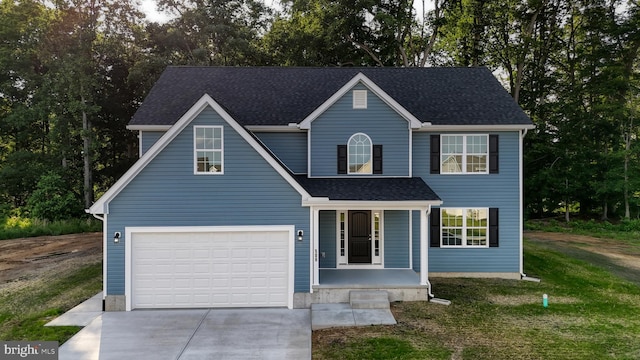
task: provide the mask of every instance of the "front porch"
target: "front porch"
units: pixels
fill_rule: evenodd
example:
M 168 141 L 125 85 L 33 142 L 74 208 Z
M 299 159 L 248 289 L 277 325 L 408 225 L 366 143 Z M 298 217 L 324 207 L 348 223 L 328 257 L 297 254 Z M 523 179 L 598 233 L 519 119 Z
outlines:
M 349 302 L 351 290 L 385 290 L 389 295 L 389 301 L 429 301 L 429 286 L 420 284 L 420 275 L 411 269 L 319 269 L 319 284 L 313 286 L 313 292 L 311 296 L 311 303 L 344 303 Z

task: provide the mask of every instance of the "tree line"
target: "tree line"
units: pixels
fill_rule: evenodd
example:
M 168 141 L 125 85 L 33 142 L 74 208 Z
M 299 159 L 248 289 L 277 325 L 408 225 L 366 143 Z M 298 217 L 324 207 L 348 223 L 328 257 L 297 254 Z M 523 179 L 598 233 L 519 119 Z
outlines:
M 485 66 L 491 69 L 537 126 L 525 137 L 525 212 L 528 217 L 543 217 L 561 213 L 568 221 L 571 214 L 627 219 L 640 217 L 639 79 L 640 15 L 638 1 L 608 0 L 282 0 L 275 9 L 258 0 L 158 0 L 158 9 L 173 16 L 165 24 L 147 21 L 136 0 L 0 0 L 0 215 L 23 210 L 39 218 L 54 219 L 77 216 L 128 169 L 138 156 L 136 135 L 124 127 L 162 71 L 170 65 L 239 66 Z

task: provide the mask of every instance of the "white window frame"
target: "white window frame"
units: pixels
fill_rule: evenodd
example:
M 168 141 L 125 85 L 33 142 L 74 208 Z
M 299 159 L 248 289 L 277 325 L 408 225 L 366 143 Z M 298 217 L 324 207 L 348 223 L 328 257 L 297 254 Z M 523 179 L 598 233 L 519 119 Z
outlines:
M 224 161 L 224 126 L 193 126 L 193 138 L 194 160 L 194 174 L 199 175 L 220 175 L 224 174 L 224 168 L 225 170 Z M 205 148 L 197 148 L 197 133 L 199 129 L 220 129 L 220 149 L 212 148 L 211 149 Z M 221 170 L 217 172 L 213 172 L 209 171 L 205 172 L 198 171 L 198 153 L 203 151 L 212 152 L 216 152 L 220 153 L 220 162 Z
M 489 144 L 489 134 L 441 134 L 440 145 L 440 174 L 447 175 L 453 175 L 468 174 L 472 175 L 485 174 L 489 174 L 489 159 L 490 155 Z M 444 145 L 444 137 L 462 137 L 463 141 L 461 154 L 457 153 L 446 153 L 443 151 Z M 452 155 L 450 156 L 461 155 L 462 157 L 462 162 L 460 165 L 461 172 L 444 172 L 443 159 L 445 155 Z M 471 153 L 467 151 L 468 137 L 486 137 L 486 153 Z M 473 172 L 467 172 L 467 156 L 484 155 L 485 157 L 485 171 Z
M 440 248 L 489 248 L 490 241 L 489 224 L 489 208 L 481 207 L 472 207 L 462 208 L 453 207 L 449 208 L 440 208 Z M 461 210 L 463 215 L 462 227 L 457 227 L 445 226 L 444 222 L 443 213 L 447 210 Z M 462 245 L 445 245 L 444 242 L 443 231 L 448 228 L 462 229 Z M 471 227 L 468 226 L 467 215 L 469 210 L 484 210 L 486 214 L 486 225 L 482 227 L 475 226 Z M 467 229 L 485 229 L 485 245 L 467 245 Z
M 347 174 L 352 175 L 368 175 L 373 174 L 373 142 L 371 138 L 367 134 L 359 132 L 352 135 L 347 142 Z M 357 136 L 364 136 L 369 142 L 368 152 L 369 156 L 369 172 L 351 172 L 351 149 L 350 142 Z
M 343 210 L 336 210 L 336 269 L 375 269 L 384 268 L 384 210 L 371 209 L 371 228 L 372 242 L 371 246 L 372 252 L 372 264 L 352 264 L 348 263 L 349 219 L 349 209 Z M 377 233 L 375 228 L 376 222 L 376 214 L 378 214 L 378 224 L 379 228 Z M 374 246 L 378 240 L 378 247 Z M 344 248 L 342 245 L 342 239 L 344 242 Z M 376 249 L 379 251 L 376 256 Z

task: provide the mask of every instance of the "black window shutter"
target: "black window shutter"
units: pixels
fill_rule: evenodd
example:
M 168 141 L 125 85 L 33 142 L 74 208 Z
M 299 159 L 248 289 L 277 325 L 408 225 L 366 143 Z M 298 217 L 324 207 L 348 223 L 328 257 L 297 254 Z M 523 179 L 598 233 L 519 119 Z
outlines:
M 337 169 L 338 174 L 347 174 L 347 146 L 345 145 L 337 145 Z
M 498 227 L 499 209 L 497 208 L 489 208 L 489 247 L 498 247 L 499 245 Z
M 430 174 L 440 174 L 440 135 L 431 135 L 430 146 Z
M 373 174 L 381 174 L 383 173 L 382 160 L 382 153 L 383 153 L 382 149 L 383 145 L 373 145 Z
M 430 247 L 440 247 L 441 240 L 440 221 L 440 208 L 432 208 L 430 215 Z
M 489 135 L 489 173 L 494 174 L 499 173 L 499 148 L 498 150 L 499 139 L 498 135 Z

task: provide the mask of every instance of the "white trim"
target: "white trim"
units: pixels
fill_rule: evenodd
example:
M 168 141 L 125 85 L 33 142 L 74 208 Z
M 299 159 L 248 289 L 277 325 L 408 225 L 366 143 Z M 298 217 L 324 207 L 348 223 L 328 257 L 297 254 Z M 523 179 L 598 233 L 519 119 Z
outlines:
M 224 127 L 219 125 L 197 125 L 193 127 L 193 155 L 194 175 L 224 175 L 225 166 L 224 163 L 225 154 L 224 149 Z M 208 149 L 204 148 L 200 149 L 197 148 L 197 129 L 220 129 L 220 133 L 221 149 Z M 198 152 L 210 152 L 220 152 L 221 156 L 221 164 L 220 162 L 221 171 L 217 172 L 218 171 L 208 171 L 198 172 Z M 214 139 L 215 142 L 215 136 Z
M 319 260 L 318 256 L 319 248 L 319 209 L 311 207 L 311 213 L 312 219 L 311 224 L 313 235 L 312 242 L 310 259 L 311 269 L 311 275 L 312 279 L 310 288 L 310 292 L 313 293 L 313 286 L 319 286 Z
M 138 136 L 139 148 L 138 155 L 140 159 L 143 155 L 143 131 L 138 131 Z
M 103 218 L 103 299 L 108 295 L 107 291 L 108 271 L 107 273 L 108 265 L 108 242 L 109 236 L 108 232 L 107 219 L 108 215 L 106 213 Z
M 355 86 L 359 83 L 361 83 L 388 105 L 407 121 L 409 122 L 411 128 L 416 129 L 421 128 L 423 124 L 417 118 L 398 103 L 396 101 L 362 73 L 359 73 L 354 77 L 309 115 L 299 124 L 300 129 L 310 129 L 311 123 L 327 110 Z
M 132 234 L 137 233 L 168 233 L 177 232 L 181 233 L 198 232 L 202 233 L 211 232 L 272 232 L 285 231 L 289 233 L 288 256 L 289 260 L 288 269 L 288 281 L 287 308 L 293 309 L 293 299 L 295 279 L 295 225 L 246 225 L 244 226 L 183 226 L 151 227 L 125 227 L 125 289 L 126 311 L 132 310 L 132 247 Z
M 312 177 L 311 171 L 312 167 L 311 160 L 311 139 L 312 135 L 311 134 L 311 129 L 308 129 L 307 132 L 307 173 L 309 177 Z
M 409 210 L 409 261 L 409 268 L 413 270 L 413 228 L 412 230 L 413 224 L 413 220 L 412 222 L 413 214 L 413 210 Z
M 369 175 L 373 174 L 373 142 L 371 138 L 367 134 L 360 132 L 351 135 L 346 144 L 347 148 L 347 175 Z M 351 168 L 351 164 L 350 160 L 351 158 L 350 154 L 351 142 L 357 136 L 364 136 L 369 142 L 369 150 L 368 148 L 369 156 L 369 161 L 370 165 L 369 168 L 369 172 L 350 172 Z
M 312 206 L 320 210 L 366 210 L 373 209 L 396 210 L 424 210 L 431 206 L 438 206 L 442 204 L 442 200 L 390 201 L 367 201 L 337 200 L 333 201 L 326 198 L 316 198 L 318 197 L 303 200 L 303 206 Z
M 251 132 L 258 132 L 256 133 L 263 132 L 303 132 L 306 130 L 299 129 L 297 124 L 293 124 L 285 125 L 248 125 L 244 127 Z
M 128 125 L 127 124 L 126 129 L 134 131 L 167 131 L 173 126 L 171 125 Z
M 408 150 L 409 158 L 408 171 L 408 175 L 409 177 L 413 177 L 413 133 L 412 131 L 408 131 L 408 138 L 409 136 L 408 143 Z
M 525 129 L 534 129 L 535 125 L 531 124 L 523 125 L 510 124 L 502 125 L 431 125 L 426 123 L 420 128 L 416 131 L 440 132 L 479 131 L 487 131 L 491 132 L 502 131 L 519 131 Z
M 176 137 L 180 134 L 182 130 L 206 108 L 210 107 L 215 111 L 259 154 L 302 196 L 303 202 L 312 197 L 306 191 L 263 147 L 259 145 L 255 138 L 251 135 L 238 123 L 214 100 L 209 95 L 205 94 L 182 116 L 178 122 L 157 141 L 111 188 L 87 210 L 92 214 L 108 214 L 108 203 L 124 189 L 147 165 L 153 159 Z
M 432 210 L 430 206 L 426 211 L 420 211 L 420 278 L 420 284 L 428 286 L 428 292 L 429 296 L 432 296 L 431 289 L 431 285 L 429 281 L 428 258 L 428 252 L 429 246 L 427 237 L 427 233 L 429 230 L 428 221 L 429 215 Z
M 368 91 L 366 90 L 353 90 L 352 93 L 352 108 L 355 109 L 367 109 L 368 103 Z
M 523 217 L 524 211 L 523 176 L 523 141 L 527 131 L 523 130 L 519 135 L 519 155 L 518 159 L 519 163 L 519 179 L 518 183 L 519 187 L 519 228 L 518 232 L 519 236 L 519 256 L 520 254 L 519 265 L 520 273 L 523 277 L 527 276 L 524 274 L 523 253 Z
M 461 210 L 462 212 L 463 220 L 461 229 L 462 233 L 461 245 L 444 245 L 443 242 L 444 240 L 442 234 L 440 237 L 440 248 L 463 249 L 468 249 L 473 248 L 480 249 L 489 248 L 490 240 L 489 226 L 490 218 L 490 211 L 488 207 L 442 207 L 439 209 L 440 215 L 440 235 L 444 227 L 442 215 L 444 210 Z M 467 245 L 467 210 L 486 210 L 486 224 L 485 228 L 486 240 L 486 245 Z M 448 227 L 451 228 L 459 228 L 457 227 Z M 481 229 L 477 227 L 471 227 L 475 228 Z

